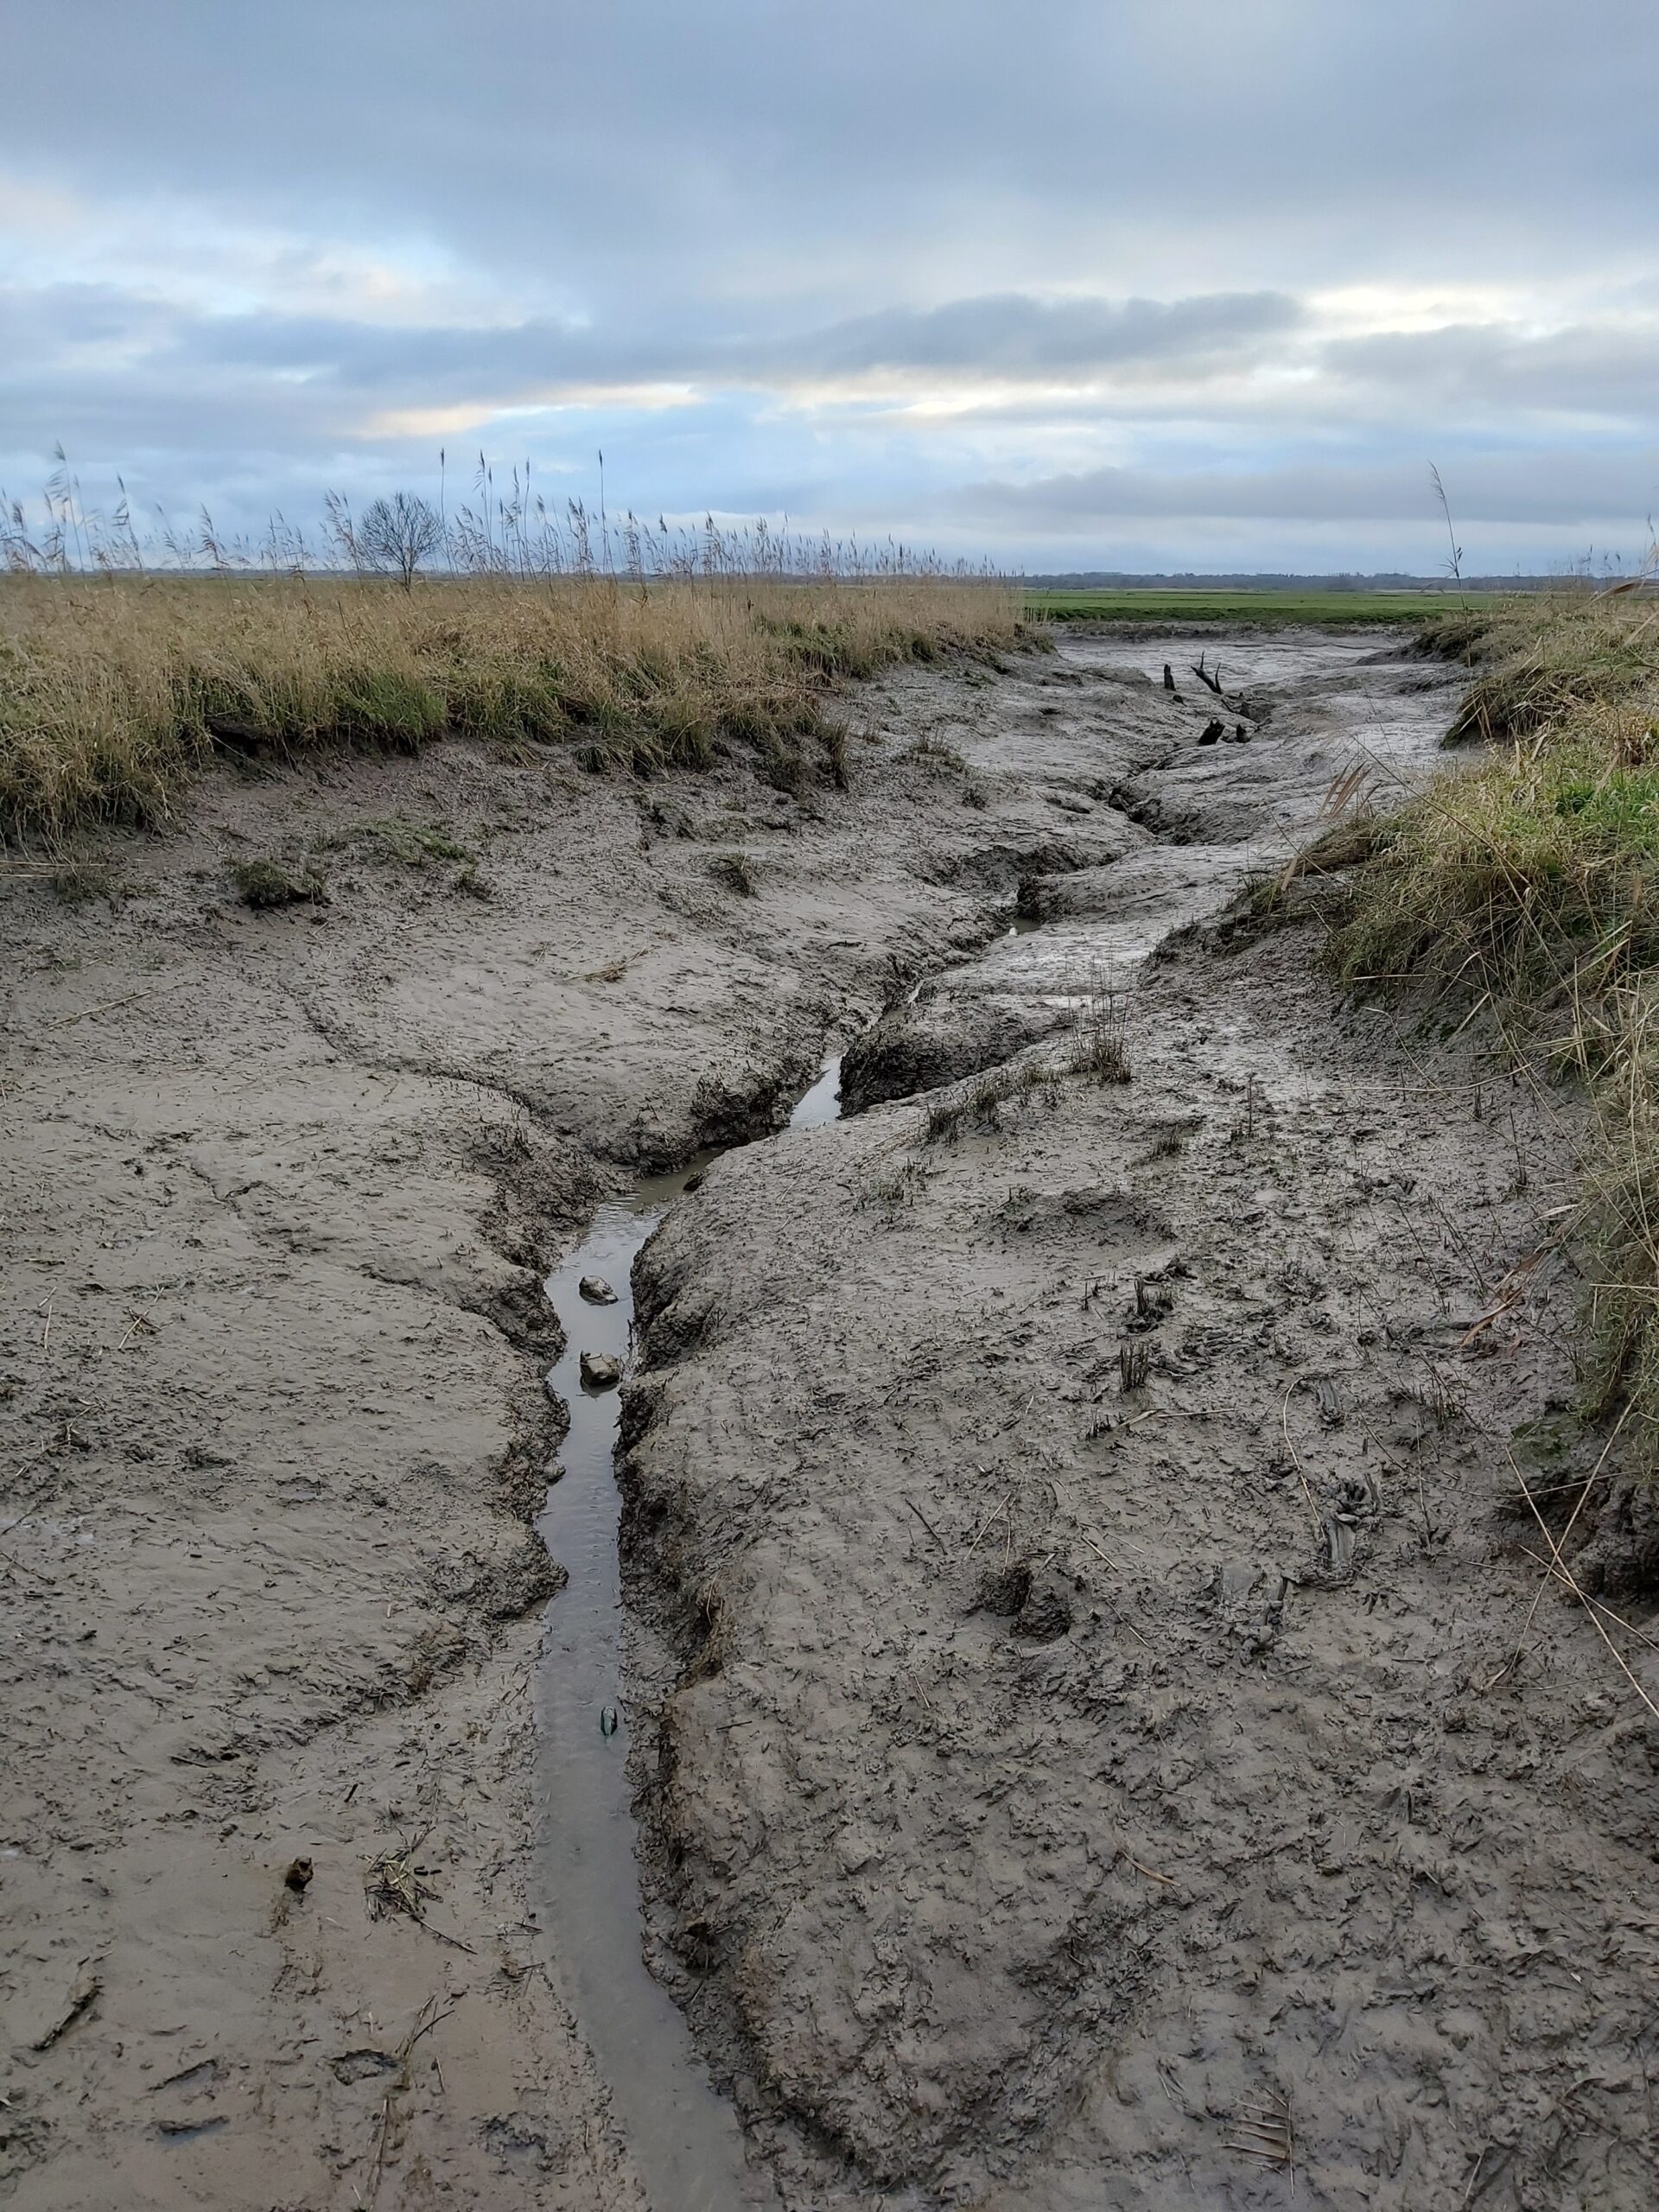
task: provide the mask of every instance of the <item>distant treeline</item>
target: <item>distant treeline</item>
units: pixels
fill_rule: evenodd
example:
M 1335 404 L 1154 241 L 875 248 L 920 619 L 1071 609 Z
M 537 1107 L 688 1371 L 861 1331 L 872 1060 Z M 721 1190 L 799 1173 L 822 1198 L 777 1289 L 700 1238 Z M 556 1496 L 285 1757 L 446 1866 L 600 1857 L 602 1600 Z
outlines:
M 1382 591 L 1443 592 L 1469 591 L 1515 592 L 1559 589 L 1564 580 L 1559 575 L 1465 576 L 1458 583 L 1444 575 L 1424 576 L 1399 572 L 1317 574 L 1283 572 L 1250 572 L 1245 573 L 1075 571 L 1027 575 L 1023 580 L 1030 587 L 1058 588 L 1285 590 L 1369 593 Z

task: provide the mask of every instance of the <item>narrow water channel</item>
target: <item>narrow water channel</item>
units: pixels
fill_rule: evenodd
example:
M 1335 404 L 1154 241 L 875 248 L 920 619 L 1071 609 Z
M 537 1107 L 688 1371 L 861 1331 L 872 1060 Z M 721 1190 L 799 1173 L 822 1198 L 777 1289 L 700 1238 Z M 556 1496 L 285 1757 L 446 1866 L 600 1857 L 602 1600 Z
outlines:
M 641 1181 L 628 1198 L 601 1205 L 586 1236 L 548 1279 L 546 1288 L 567 1332 L 567 1351 L 548 1379 L 570 1408 L 570 1428 L 539 1528 L 570 1579 L 550 1608 L 546 1658 L 539 1675 L 543 1895 L 560 1985 L 612 2097 L 616 2119 L 654 2212 L 736 2212 L 779 2202 L 767 2177 L 749 2167 L 735 2111 L 709 2080 L 682 2012 L 644 1965 L 636 1834 L 626 1766 L 631 1718 L 623 1669 L 623 1613 L 618 1540 L 620 1505 L 613 1470 L 619 1393 L 582 1383 L 582 1352 L 627 1360 L 632 1318 L 631 1274 L 635 1255 L 706 1157 L 678 1174 Z M 1166 932 L 1214 906 L 1266 861 L 1282 863 L 1285 840 L 1310 825 L 1329 792 L 1324 752 L 1306 765 L 1287 757 L 1281 802 L 1262 801 L 1258 842 L 1187 849 L 1194 870 L 1125 897 L 1122 912 L 1047 922 L 1017 916 L 998 944 L 910 989 L 993 988 L 1067 1007 L 1086 1002 L 1078 978 L 1133 969 Z M 1366 718 L 1364 760 L 1405 771 L 1434 757 L 1444 709 L 1390 695 L 1386 716 Z M 797 1105 L 789 1126 L 810 1129 L 839 1118 L 840 1058 L 833 1058 Z M 1237 648 L 1249 681 L 1279 679 L 1293 666 L 1282 648 Z M 1235 763 L 1211 761 L 1186 772 L 1200 792 Z M 591 1275 L 614 1291 L 614 1302 L 591 1303 L 579 1287 Z M 1090 657 L 1111 664 L 1141 650 L 1098 648 Z M 889 2196 L 894 2212 L 912 2199 Z M 1168 655 L 1167 640 L 1145 652 Z
M 582 1353 L 605 1355 L 626 1363 L 633 1316 L 631 1276 L 634 1255 L 710 1154 L 671 1175 L 641 1179 L 629 1197 L 601 1205 L 586 1236 L 546 1280 L 546 1292 L 565 1329 L 568 1347 L 548 1379 L 569 1408 L 570 1424 L 539 1527 L 550 1554 L 567 1567 L 569 1581 L 552 1602 L 538 1702 L 542 1750 L 543 1898 L 561 1983 L 596 2063 L 654 2212 L 729 2212 L 777 2203 L 769 2183 L 748 2166 L 735 2112 L 709 2079 L 678 2006 L 647 1971 L 642 1954 L 636 1830 L 626 1768 L 631 1717 L 623 1673 L 623 1618 L 619 1543 L 620 1499 L 613 1470 L 620 1393 L 582 1382 Z M 838 1118 L 840 1056 L 833 1057 L 791 1114 L 791 1128 L 820 1127 Z M 610 1304 L 582 1296 L 582 1280 L 595 1277 L 615 1294 Z

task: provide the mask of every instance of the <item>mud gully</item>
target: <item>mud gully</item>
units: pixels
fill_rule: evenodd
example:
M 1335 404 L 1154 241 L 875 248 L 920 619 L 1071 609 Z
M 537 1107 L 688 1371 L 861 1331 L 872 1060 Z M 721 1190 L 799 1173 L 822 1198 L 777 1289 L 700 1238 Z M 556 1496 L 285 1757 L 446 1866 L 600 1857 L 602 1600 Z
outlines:
M 579 2212 L 1313 2206 L 1645 2208 L 1653 2199 L 1659 1734 L 1580 1607 L 1553 1592 L 1523 1496 L 1580 1486 L 1600 1447 L 1573 1421 L 1571 1267 L 1554 1241 L 1578 1109 L 1403 1016 L 1333 999 L 1315 899 L 1249 899 L 1342 805 L 1380 805 L 1438 766 L 1456 677 L 1395 643 L 1303 637 L 1223 645 L 1218 701 L 1185 640 L 1078 639 L 1001 671 L 916 670 L 855 699 L 853 791 L 802 806 L 727 776 L 630 793 L 447 746 L 420 764 L 421 802 L 489 840 L 486 906 L 364 867 L 315 921 L 244 916 L 211 888 L 227 850 L 383 819 L 408 767 L 352 762 L 283 797 L 226 785 L 128 903 L 93 913 L 13 889 L 6 1205 L 21 1289 L 0 1367 L 14 1619 L 5 1845 L 8 2057 L 0 2174 L 17 2206 L 563 2207 Z M 1593 1507 L 1579 1580 L 1646 1634 L 1629 1491 Z M 753 896 L 722 888 L 712 852 L 750 856 Z M 1623 1637 L 1651 1694 L 1653 1645 Z

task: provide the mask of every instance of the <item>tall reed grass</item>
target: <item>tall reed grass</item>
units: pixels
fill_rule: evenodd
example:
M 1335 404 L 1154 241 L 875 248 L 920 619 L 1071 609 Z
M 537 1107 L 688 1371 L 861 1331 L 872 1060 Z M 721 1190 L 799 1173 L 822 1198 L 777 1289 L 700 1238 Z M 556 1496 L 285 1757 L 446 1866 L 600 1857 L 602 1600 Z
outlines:
M 759 524 L 744 531 L 678 532 L 596 522 L 576 503 L 556 524 L 520 493 L 442 519 L 438 568 L 404 589 L 366 567 L 360 530 L 339 500 L 315 549 L 276 521 L 260 544 L 226 544 L 205 517 L 194 534 L 140 540 L 123 505 L 106 521 L 87 512 L 61 471 L 35 520 L 13 505 L 0 533 L 0 835 L 50 843 L 92 822 L 156 823 L 176 810 L 192 774 L 223 750 L 289 760 L 329 746 L 412 750 L 445 732 L 511 743 L 571 741 L 585 766 L 703 767 L 731 745 L 751 747 L 771 779 L 787 785 L 812 772 L 815 747 L 839 760 L 826 703 L 834 683 L 906 659 L 1007 649 L 1020 634 L 1020 594 L 991 575 L 919 559 L 894 546 L 873 556 L 847 543 L 801 543 Z

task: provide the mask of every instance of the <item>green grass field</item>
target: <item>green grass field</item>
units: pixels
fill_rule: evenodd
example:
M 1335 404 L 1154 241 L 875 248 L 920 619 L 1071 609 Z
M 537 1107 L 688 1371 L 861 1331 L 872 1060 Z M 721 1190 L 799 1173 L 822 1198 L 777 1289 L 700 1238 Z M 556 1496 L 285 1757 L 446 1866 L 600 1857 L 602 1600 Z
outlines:
M 1090 621 L 1177 626 L 1208 624 L 1275 628 L 1294 625 L 1343 626 L 1411 622 L 1457 607 L 1456 592 L 1354 592 L 1263 588 L 1204 589 L 1119 588 L 1096 589 L 1032 588 L 1026 595 L 1029 618 L 1053 621 Z

